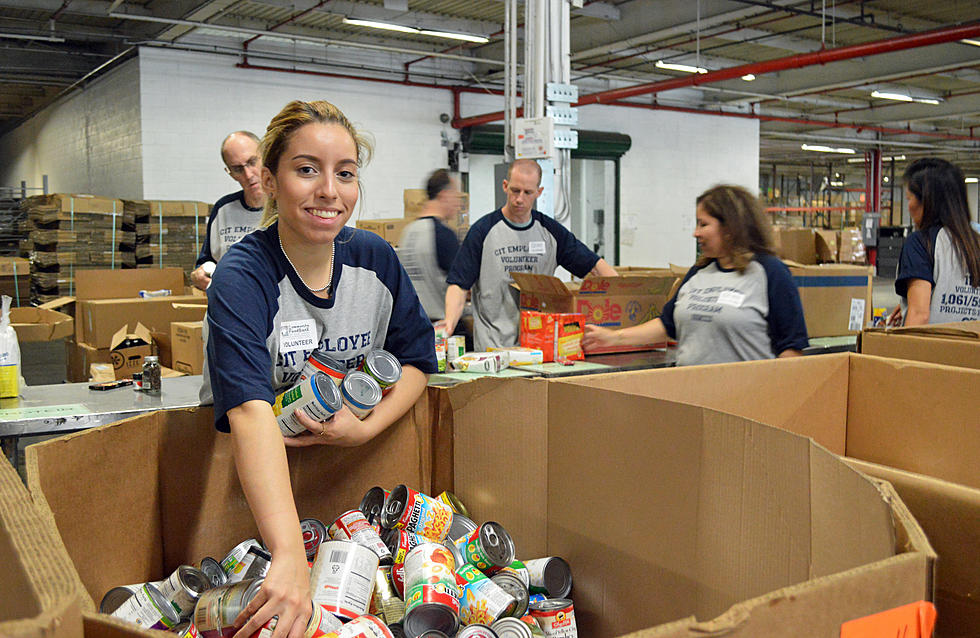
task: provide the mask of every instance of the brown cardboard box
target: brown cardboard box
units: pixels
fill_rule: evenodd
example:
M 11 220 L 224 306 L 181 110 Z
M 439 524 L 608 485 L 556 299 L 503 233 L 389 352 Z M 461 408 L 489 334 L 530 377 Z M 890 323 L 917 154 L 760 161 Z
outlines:
M 865 246 L 859 229 L 855 228 L 849 228 L 838 231 L 838 261 L 841 263 L 850 263 L 863 264 L 867 263 L 867 255 Z
M 202 333 L 203 325 L 202 321 L 194 322 L 171 322 L 171 333 L 170 337 L 171 347 L 172 367 L 177 370 L 189 374 L 201 374 L 203 370 L 204 346 Z
M 138 298 L 139 290 L 151 290 L 170 289 L 174 295 L 180 295 L 184 290 L 184 274 L 181 268 L 145 268 L 141 269 L 116 269 L 80 270 L 75 273 L 75 295 L 78 301 L 127 298 Z
M 140 322 L 152 332 L 169 331 L 170 324 L 174 321 L 195 321 L 203 319 L 207 308 L 207 298 L 194 296 L 175 296 L 143 299 L 101 299 L 78 302 L 76 312 L 75 335 L 76 342 L 85 342 L 97 348 L 108 347 L 113 334 L 121 327 L 129 323 Z
M 975 426 L 980 409 L 980 371 L 962 368 L 852 354 L 834 354 L 783 360 L 703 366 L 568 378 L 560 383 L 618 390 L 626 395 L 651 396 L 718 409 L 809 436 L 833 452 L 864 461 L 976 489 L 980 488 L 980 434 Z M 980 574 L 975 551 L 980 539 L 980 516 L 977 512 L 979 495 L 932 483 L 929 498 L 910 494 L 908 505 L 928 536 L 944 539 L 938 551 L 937 597 L 940 602 L 938 637 L 976 635 Z M 948 504 L 941 499 L 950 491 L 958 493 L 957 500 Z M 895 482 L 900 495 L 905 496 L 903 483 Z M 965 572 L 975 576 L 971 581 L 962 577 Z
M 108 198 L 86 194 L 62 194 L 58 193 L 45 196 L 41 196 L 45 206 L 52 206 L 61 212 L 70 213 L 116 213 L 122 215 L 124 208 L 122 200 Z
M 787 264 L 799 291 L 809 336 L 813 337 L 836 336 L 858 333 L 871 322 L 873 269 L 868 266 L 828 264 L 816 266 L 803 266 Z
M 401 218 L 392 218 L 390 219 L 359 220 L 356 223 L 356 228 L 371 231 L 380 236 L 393 246 L 397 246 L 403 229 L 413 220 Z
M 28 306 L 17 308 L 11 308 L 10 313 L 11 324 L 15 329 L 19 342 L 25 342 L 52 341 L 69 336 L 73 333 L 74 323 L 71 316 L 54 310 Z
M 870 328 L 861 333 L 858 347 L 862 353 L 880 356 L 980 369 L 980 321 L 971 321 L 892 329 Z
M 404 218 L 413 219 L 419 216 L 425 204 L 428 201 L 426 189 L 404 189 L 403 195 L 404 209 Z M 461 215 L 469 213 L 469 193 L 462 192 L 461 196 L 460 211 Z
M 814 230 L 810 228 L 793 228 L 781 226 L 771 226 L 776 247 L 777 255 L 784 259 L 807 265 L 817 264 L 816 240 Z
M 141 372 L 144 358 L 152 354 L 153 350 L 152 336 L 146 327 L 137 322 L 134 328 L 128 329 L 127 325 L 119 329 L 112 337 L 109 350 L 110 359 L 116 379 L 131 378 L 134 372 Z M 130 345 L 122 345 L 127 341 Z
M 574 574 L 574 599 L 580 636 L 609 637 L 637 630 L 636 637 L 759 636 L 838 636 L 841 621 L 931 595 L 930 558 L 911 569 L 921 576 L 895 575 L 891 584 L 921 582 L 912 590 L 855 610 L 853 597 L 888 595 L 882 586 L 853 580 L 859 571 L 876 581 L 911 556 L 894 549 L 862 569 L 847 572 L 875 534 L 856 540 L 857 521 L 869 521 L 857 500 L 864 492 L 824 449 L 799 439 L 782 439 L 756 423 L 668 401 L 645 400 L 612 391 L 590 389 L 584 376 L 580 385 L 566 386 L 541 380 L 487 378 L 449 388 L 429 388 L 436 461 L 442 461 L 439 449 L 453 449 L 452 466 L 434 467 L 433 491 L 451 488 L 479 519 L 499 520 L 514 537 L 519 556 L 560 555 L 569 560 Z M 596 518 L 628 510 L 629 525 L 596 526 Z M 797 527 L 804 519 L 814 523 L 809 532 Z M 914 528 L 912 546 L 925 547 Z M 500 471 L 499 458 L 508 458 L 507 472 Z M 805 582 L 824 573 L 828 579 Z M 899 525 L 895 539 L 906 537 Z M 845 528 L 850 540 L 837 536 Z
M 67 380 L 72 383 L 85 382 L 90 379 L 91 364 L 95 363 L 110 364 L 110 356 L 108 347 L 104 348 L 96 348 L 88 344 L 76 342 L 70 339 L 66 340 Z
M 575 313 L 584 314 L 587 323 L 617 328 L 637 325 L 660 315 L 663 307 L 673 293 L 677 278 L 674 273 L 666 269 L 652 269 L 642 274 L 631 274 L 614 277 L 588 277 L 580 283 L 566 283 L 553 276 L 524 273 L 511 273 L 520 294 L 520 310 L 535 310 L 544 312 Z M 603 352 L 618 352 L 645 349 L 641 347 L 621 347 L 589 350 L 588 355 Z
M 15 638 L 83 638 L 81 609 L 93 610 L 92 602 L 86 596 L 77 572 L 72 565 L 49 512 L 35 506 L 20 477 L 5 457 L 0 456 L 0 566 L 0 592 L 0 635 Z
M 816 229 L 815 234 L 817 259 L 819 263 L 833 263 L 838 262 L 838 231 L 832 230 Z

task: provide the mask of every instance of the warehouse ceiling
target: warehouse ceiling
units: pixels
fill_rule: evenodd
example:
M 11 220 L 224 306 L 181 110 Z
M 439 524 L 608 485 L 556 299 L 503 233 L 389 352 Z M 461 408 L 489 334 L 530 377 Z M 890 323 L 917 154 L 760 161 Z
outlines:
M 647 108 L 716 113 L 761 121 L 761 164 L 827 164 L 829 154 L 802 150 L 802 144 L 854 149 L 857 158 L 866 150 L 879 147 L 888 158 L 940 154 L 980 173 L 980 4 L 975 0 L 805 0 L 584 0 L 573 3 L 571 26 L 572 77 L 581 95 L 600 94 L 597 100 Z M 503 89 L 505 0 L 37 0 L 0 0 L 0 133 L 7 130 L 67 92 L 74 91 L 147 46 L 209 52 L 236 57 L 240 65 L 484 91 Z M 885 44 L 937 31 L 949 41 L 885 52 Z M 858 57 L 804 66 L 818 52 L 849 51 L 861 44 L 870 44 Z M 754 64 L 754 77 L 724 77 L 717 71 Z M 486 43 L 463 42 L 445 37 L 450 32 L 486 37 Z M 367 27 L 358 19 L 404 27 L 398 32 Z M 621 98 L 607 92 L 639 85 L 646 90 Z M 662 65 L 679 64 L 705 69 L 695 75 Z M 523 23 L 524 1 L 518 2 L 518 23 Z

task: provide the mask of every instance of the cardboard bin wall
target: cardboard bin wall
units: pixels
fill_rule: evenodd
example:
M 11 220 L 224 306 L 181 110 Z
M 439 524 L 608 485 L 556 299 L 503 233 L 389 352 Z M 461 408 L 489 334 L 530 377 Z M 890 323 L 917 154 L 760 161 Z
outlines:
M 862 353 L 879 356 L 980 369 L 980 321 L 966 321 L 961 322 L 884 330 L 880 328 L 867 329 L 860 335 L 859 348 Z

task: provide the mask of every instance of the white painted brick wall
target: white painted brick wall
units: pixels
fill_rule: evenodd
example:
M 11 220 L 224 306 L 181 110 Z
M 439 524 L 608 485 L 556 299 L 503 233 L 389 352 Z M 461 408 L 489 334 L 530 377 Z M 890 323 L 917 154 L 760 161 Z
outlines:
M 135 59 L 84 87 L 70 94 L 0 139 L 0 186 L 14 186 L 25 180 L 31 186 L 41 186 L 43 173 L 49 175 L 49 191 L 54 192 L 90 193 L 122 198 L 137 198 L 142 195 L 139 81 L 139 70 Z

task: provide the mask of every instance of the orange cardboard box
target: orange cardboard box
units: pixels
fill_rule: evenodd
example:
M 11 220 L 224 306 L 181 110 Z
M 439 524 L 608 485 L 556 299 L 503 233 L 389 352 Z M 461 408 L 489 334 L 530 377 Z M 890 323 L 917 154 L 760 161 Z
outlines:
M 579 313 L 549 313 L 521 310 L 520 343 L 522 347 L 536 348 L 543 352 L 543 362 L 551 362 L 563 359 L 570 360 L 581 360 L 585 359 L 581 344 L 584 333 L 585 316 Z

